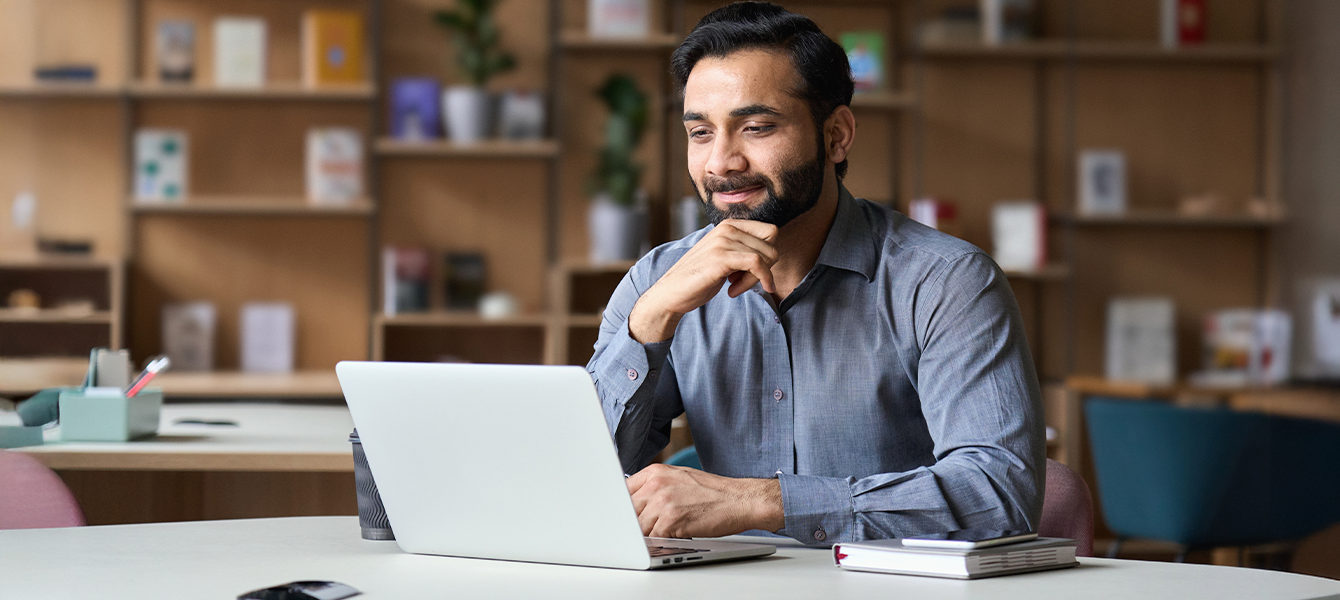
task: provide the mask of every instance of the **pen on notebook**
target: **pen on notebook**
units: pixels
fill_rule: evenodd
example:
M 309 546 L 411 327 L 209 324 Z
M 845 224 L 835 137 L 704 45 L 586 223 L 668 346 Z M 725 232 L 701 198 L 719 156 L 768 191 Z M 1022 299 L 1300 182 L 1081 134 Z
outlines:
M 129 397 L 133 397 L 143 389 L 155 375 L 169 366 L 171 360 L 166 356 L 161 356 L 152 360 L 140 374 L 125 390 L 124 396 Z

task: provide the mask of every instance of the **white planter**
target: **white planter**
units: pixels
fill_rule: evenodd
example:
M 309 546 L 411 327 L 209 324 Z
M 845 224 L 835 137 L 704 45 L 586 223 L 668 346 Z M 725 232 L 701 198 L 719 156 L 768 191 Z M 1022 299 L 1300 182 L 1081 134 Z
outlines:
M 490 95 L 486 89 L 470 86 L 450 86 L 442 92 L 443 122 L 451 141 L 458 143 L 472 143 L 488 138 L 490 121 Z
M 614 203 L 607 194 L 602 193 L 593 198 L 588 210 L 588 230 L 590 242 L 590 261 L 595 264 L 634 260 L 638 258 L 644 250 L 647 226 L 647 211 L 645 200 L 632 207 L 626 207 Z

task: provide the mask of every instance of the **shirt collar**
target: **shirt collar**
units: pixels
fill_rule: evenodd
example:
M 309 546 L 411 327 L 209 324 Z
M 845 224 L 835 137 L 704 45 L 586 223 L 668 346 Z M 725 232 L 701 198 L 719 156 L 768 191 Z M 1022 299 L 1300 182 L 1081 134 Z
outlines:
M 849 192 L 843 185 L 839 184 L 839 196 L 834 220 L 816 263 L 860 273 L 869 281 L 874 280 L 879 258 L 880 244 L 870 218 L 869 212 Z

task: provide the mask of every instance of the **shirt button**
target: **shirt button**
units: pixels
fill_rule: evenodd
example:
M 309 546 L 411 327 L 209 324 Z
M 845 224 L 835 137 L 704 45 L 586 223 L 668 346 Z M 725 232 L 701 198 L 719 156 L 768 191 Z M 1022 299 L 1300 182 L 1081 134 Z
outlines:
M 781 475 L 783 472 L 781 470 L 777 470 L 776 472 L 775 470 L 775 475 Z
M 779 389 L 774 389 L 773 396 L 774 400 L 779 401 L 784 397 L 783 391 Z
M 778 316 L 775 316 L 773 317 L 774 323 L 780 323 L 780 319 Z
M 813 534 L 813 538 L 817 541 L 824 541 L 827 536 L 825 531 L 821 528 L 815 530 Z
M 638 374 L 635 369 L 629 368 L 627 371 L 627 377 L 631 380 L 635 380 L 638 378 Z

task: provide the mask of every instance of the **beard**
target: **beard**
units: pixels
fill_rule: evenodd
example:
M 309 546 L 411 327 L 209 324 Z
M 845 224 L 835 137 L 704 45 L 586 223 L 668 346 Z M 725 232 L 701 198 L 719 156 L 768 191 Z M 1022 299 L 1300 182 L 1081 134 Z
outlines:
M 819 151 L 814 160 L 784 169 L 780 175 L 782 194 L 778 195 L 776 182 L 762 174 L 745 174 L 727 178 L 704 176 L 701 191 L 698 185 L 693 185 L 696 196 L 703 202 L 706 214 L 714 225 L 726 219 L 740 219 L 758 221 L 781 227 L 813 208 L 817 203 L 822 192 L 824 181 L 824 162 L 826 155 L 823 151 L 821 140 Z M 718 208 L 712 200 L 712 195 L 717 192 L 727 193 L 761 185 L 767 192 L 765 200 L 753 208 L 742 205 L 730 205 L 724 210 Z

